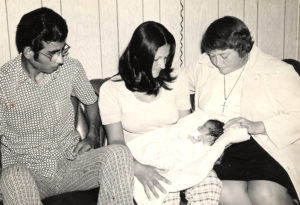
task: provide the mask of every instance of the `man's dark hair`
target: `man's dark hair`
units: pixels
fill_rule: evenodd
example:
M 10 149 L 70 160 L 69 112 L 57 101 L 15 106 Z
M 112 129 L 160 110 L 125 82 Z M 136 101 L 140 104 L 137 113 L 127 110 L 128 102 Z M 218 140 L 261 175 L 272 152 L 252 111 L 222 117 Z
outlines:
M 24 48 L 28 46 L 35 52 L 40 50 L 43 48 L 42 41 L 49 42 L 60 42 L 65 41 L 68 33 L 68 28 L 65 20 L 58 14 L 52 10 L 48 8 L 43 7 L 32 11 L 22 16 L 22 17 L 17 27 L 16 36 L 16 43 L 17 49 L 19 53 L 23 52 Z

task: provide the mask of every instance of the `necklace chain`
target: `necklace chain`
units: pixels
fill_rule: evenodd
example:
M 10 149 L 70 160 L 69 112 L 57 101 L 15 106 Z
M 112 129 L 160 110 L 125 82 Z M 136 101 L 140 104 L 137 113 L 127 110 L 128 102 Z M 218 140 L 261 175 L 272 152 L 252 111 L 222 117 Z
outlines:
M 241 77 L 242 74 L 245 68 L 245 64 L 237 79 L 230 91 L 228 95 L 226 97 L 226 79 L 224 74 L 224 97 L 225 101 L 229 98 L 233 90 Z

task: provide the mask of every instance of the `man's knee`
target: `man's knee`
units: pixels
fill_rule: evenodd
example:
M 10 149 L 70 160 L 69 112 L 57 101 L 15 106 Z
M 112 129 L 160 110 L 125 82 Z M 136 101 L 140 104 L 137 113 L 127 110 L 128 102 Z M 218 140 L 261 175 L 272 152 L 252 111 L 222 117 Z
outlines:
M 3 200 L 4 204 L 25 204 L 23 205 L 41 204 L 38 190 L 37 189 L 35 181 L 29 169 L 25 165 L 17 164 L 16 165 L 12 165 L 3 169 L 0 184 L 3 195 Z
M 11 165 L 7 167 L 2 170 L 2 175 L 0 181 L 0 185 L 3 193 L 7 186 L 11 187 L 14 186 L 15 183 L 34 183 L 34 180 L 29 169 L 24 165 L 18 164 L 14 164 L 16 165 Z
M 2 174 L 0 182 L 2 184 L 6 182 L 14 181 L 18 178 L 26 178 L 31 177 L 31 173 L 29 169 L 24 165 L 18 164 L 14 164 L 16 165 L 11 165 L 7 167 L 2 170 Z
M 192 204 L 218 204 L 218 203 L 220 196 L 222 185 L 222 183 L 217 176 L 213 170 L 201 183 L 187 190 L 186 191 L 186 199 Z
M 109 145 L 107 146 L 99 149 L 105 149 L 105 152 L 106 164 L 114 165 L 114 164 L 119 166 L 123 164 L 127 166 L 132 166 L 133 160 L 132 154 L 131 153 L 127 147 L 123 145 Z
M 211 170 L 207 176 L 201 183 L 202 186 L 206 187 L 210 187 L 210 189 L 211 189 L 215 192 L 219 194 L 220 194 L 223 184 L 221 180 L 217 177 L 217 175 L 214 170 Z
M 217 186 L 221 189 L 223 184 L 222 182 L 218 177 L 215 171 L 213 170 L 211 170 L 206 178 L 207 182 L 210 183 L 215 184 L 215 186 Z
M 115 144 L 113 145 L 108 145 L 107 148 L 110 149 L 112 155 L 116 157 L 120 157 L 130 160 L 132 160 L 132 155 L 130 151 L 127 146 Z
M 112 148 L 113 150 L 114 148 L 114 152 L 119 154 L 126 158 L 132 159 L 132 155 L 128 147 L 124 145 L 120 145 L 114 144 L 116 145 L 111 145 L 107 146 Z

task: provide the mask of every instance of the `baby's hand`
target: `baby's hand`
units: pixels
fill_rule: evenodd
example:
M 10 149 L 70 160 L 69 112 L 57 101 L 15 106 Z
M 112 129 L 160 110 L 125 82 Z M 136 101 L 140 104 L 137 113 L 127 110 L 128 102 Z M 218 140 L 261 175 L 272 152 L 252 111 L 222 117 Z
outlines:
M 192 143 L 195 143 L 193 144 L 200 142 L 200 140 L 199 140 L 193 136 L 192 135 L 188 135 L 188 139 L 190 139 Z
M 197 143 L 197 142 L 201 141 L 201 138 L 199 138 L 199 132 L 196 130 L 191 130 L 188 135 L 188 139 L 190 139 L 193 143 Z
M 189 135 L 188 138 L 189 139 L 195 144 L 196 143 L 202 142 L 205 145 L 212 145 L 214 143 L 215 139 L 213 136 L 209 135 L 199 135 L 195 136 Z

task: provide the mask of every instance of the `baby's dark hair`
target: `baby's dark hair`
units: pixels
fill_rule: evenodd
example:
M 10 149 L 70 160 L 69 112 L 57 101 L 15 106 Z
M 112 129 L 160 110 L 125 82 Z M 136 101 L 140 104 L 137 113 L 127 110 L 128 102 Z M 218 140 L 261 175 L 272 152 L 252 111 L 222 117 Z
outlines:
M 212 119 L 208 120 L 205 124 L 209 123 L 209 124 L 213 126 L 211 127 L 209 127 L 209 134 L 212 136 L 217 138 L 223 134 L 224 130 L 224 123 L 218 120 L 214 119 Z

